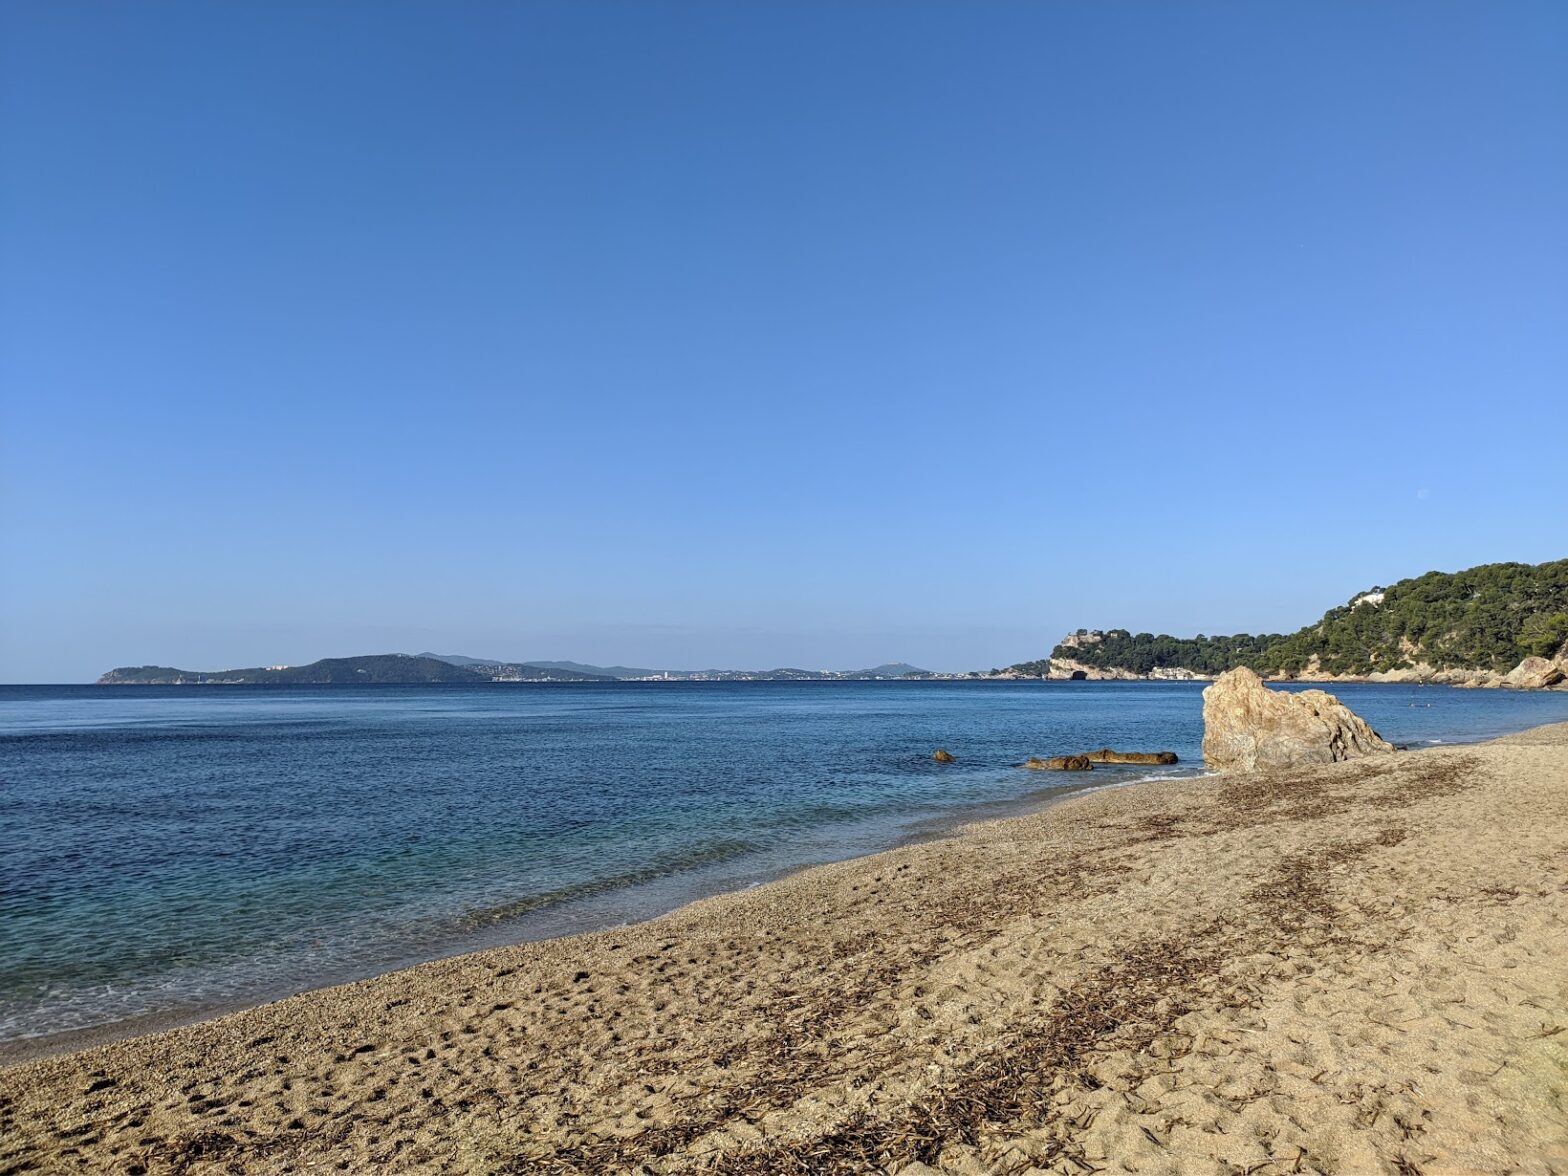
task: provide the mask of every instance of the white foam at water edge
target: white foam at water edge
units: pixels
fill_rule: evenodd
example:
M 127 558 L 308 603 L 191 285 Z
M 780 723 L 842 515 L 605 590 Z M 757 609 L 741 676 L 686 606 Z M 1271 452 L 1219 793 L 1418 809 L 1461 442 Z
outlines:
M 1440 744 L 1445 741 L 1436 738 L 1427 740 L 1427 744 Z
M 1200 772 L 1188 772 L 1158 773 L 1147 775 L 1139 775 L 1134 778 L 1089 785 L 1078 790 L 1074 795 L 1081 795 L 1086 793 L 1131 786 L 1144 783 L 1181 780 L 1195 780 L 1215 776 L 1221 774 L 1214 771 L 1204 771 Z

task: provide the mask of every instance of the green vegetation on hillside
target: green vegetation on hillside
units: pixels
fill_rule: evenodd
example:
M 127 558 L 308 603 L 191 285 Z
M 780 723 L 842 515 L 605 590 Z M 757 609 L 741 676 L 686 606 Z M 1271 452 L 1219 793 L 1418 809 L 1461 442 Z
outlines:
M 1133 634 L 1123 628 L 1105 632 L 1096 644 L 1058 645 L 1051 656 L 1074 659 L 1092 666 L 1121 668 L 1138 674 L 1149 674 L 1152 670 L 1181 668 L 1204 674 L 1216 674 L 1240 664 L 1253 665 L 1280 636 L 1240 634 L 1235 636 L 1182 638 L 1146 633 Z M 1049 668 L 1049 661 L 1024 664 Z
M 1157 668 L 1183 668 L 1210 675 L 1244 664 L 1262 672 L 1297 674 L 1313 665 L 1327 673 L 1363 674 L 1426 663 L 1441 669 L 1509 670 L 1526 656 L 1554 655 L 1568 640 L 1568 559 L 1535 565 L 1508 563 L 1484 565 L 1456 573 L 1433 572 L 1381 589 L 1381 600 L 1357 597 L 1327 612 L 1321 620 L 1292 634 L 1184 638 L 1113 630 L 1086 642 L 1084 633 L 1057 646 L 1051 656 L 1074 659 L 1089 665 L 1145 673 Z M 1048 662 L 1028 662 L 1013 668 L 1022 673 L 1042 673 Z

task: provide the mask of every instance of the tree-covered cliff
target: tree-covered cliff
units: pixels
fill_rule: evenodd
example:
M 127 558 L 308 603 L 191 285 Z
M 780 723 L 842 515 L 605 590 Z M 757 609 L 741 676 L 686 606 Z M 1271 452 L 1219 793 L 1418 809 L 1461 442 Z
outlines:
M 1363 674 L 1426 664 L 1441 669 L 1509 670 L 1527 656 L 1552 656 L 1568 642 L 1568 559 L 1535 565 L 1508 563 L 1484 565 L 1454 573 L 1433 572 L 1361 594 L 1328 612 L 1319 621 L 1292 634 L 1181 638 L 1118 629 L 1105 632 L 1078 631 L 1056 646 L 1051 657 L 1144 675 L 1158 669 L 1185 669 L 1212 675 L 1243 664 L 1265 673 L 1298 674 L 1311 669 L 1327 673 Z M 1038 662 L 1015 667 L 1025 673 Z

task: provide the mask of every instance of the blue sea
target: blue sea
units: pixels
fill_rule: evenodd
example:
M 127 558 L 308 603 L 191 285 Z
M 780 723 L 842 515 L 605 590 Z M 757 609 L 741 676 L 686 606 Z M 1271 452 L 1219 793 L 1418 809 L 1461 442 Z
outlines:
M 641 919 L 703 894 L 755 884 L 795 867 L 873 852 L 974 817 L 1012 813 L 1082 789 L 1201 771 L 1199 683 L 850 683 L 649 683 L 321 688 L 0 687 L 0 1050 L 74 1031 L 159 1024 L 471 949 Z M 1349 684 L 1334 691 L 1392 741 L 1413 746 L 1480 739 L 1568 717 L 1568 695 Z M 1069 777 L 1021 770 L 1024 758 L 1102 747 L 1178 752 L 1176 768 L 1108 768 Z M 958 757 L 949 767 L 930 760 L 939 746 Z

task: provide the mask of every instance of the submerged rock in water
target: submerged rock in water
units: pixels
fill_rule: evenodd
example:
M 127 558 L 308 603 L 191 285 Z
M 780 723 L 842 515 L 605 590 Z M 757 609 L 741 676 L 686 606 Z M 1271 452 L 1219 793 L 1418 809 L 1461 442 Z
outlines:
M 932 754 L 932 759 L 940 763 L 953 763 L 956 758 L 944 749 L 938 749 Z
M 1089 771 L 1093 769 L 1093 765 L 1089 757 L 1081 755 L 1061 756 L 1046 759 L 1031 757 L 1025 761 L 1024 767 L 1033 770 L 1068 771 Z
M 1087 753 L 1087 757 L 1092 763 L 1106 764 L 1170 765 L 1180 761 L 1176 753 L 1168 751 L 1152 752 L 1119 752 L 1107 747 Z
M 1269 690 L 1253 670 L 1243 667 L 1226 672 L 1203 692 L 1203 757 L 1211 767 L 1241 770 L 1336 762 L 1367 755 L 1393 752 L 1395 748 L 1331 694 L 1315 689 L 1298 692 Z

